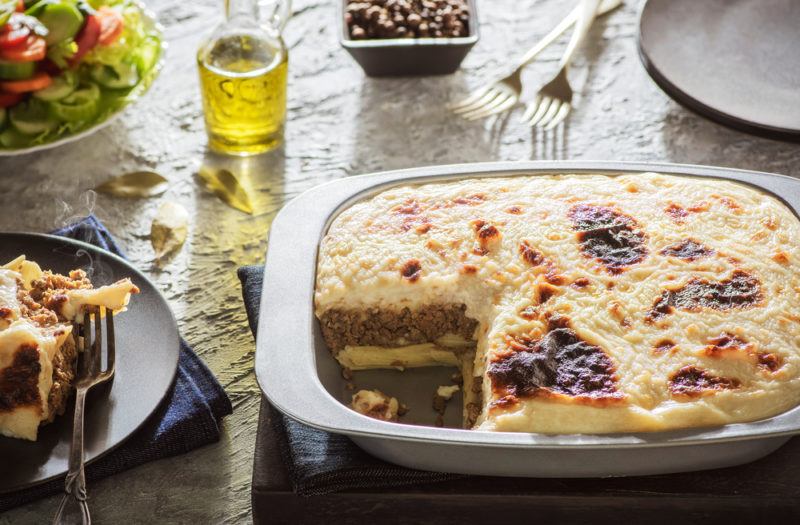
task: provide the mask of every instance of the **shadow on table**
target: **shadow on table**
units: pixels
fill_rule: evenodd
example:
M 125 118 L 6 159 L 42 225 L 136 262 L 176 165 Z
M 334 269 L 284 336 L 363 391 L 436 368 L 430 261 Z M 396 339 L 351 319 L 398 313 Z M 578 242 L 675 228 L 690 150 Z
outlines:
M 596 19 L 578 55 L 579 63 L 585 63 L 585 66 L 572 68 L 569 77 L 574 92 L 572 114 L 567 117 L 564 122 L 552 130 L 546 131 L 536 128 L 531 128 L 531 160 L 570 160 L 569 137 L 570 121 L 581 108 L 592 103 L 590 86 L 592 81 L 603 81 L 595 76 L 598 61 L 608 59 L 606 52 L 609 40 L 602 36 L 608 24 L 609 16 L 604 16 Z M 525 75 L 524 79 L 528 84 L 523 97 L 526 102 L 534 99 L 539 88 L 551 79 L 557 70 L 558 59 L 545 63 L 535 63 L 528 67 L 536 72 Z M 565 47 L 569 37 L 565 35 L 563 44 Z
M 464 97 L 469 91 L 463 74 L 459 72 L 454 75 L 412 78 L 364 78 L 360 92 L 360 102 L 355 128 L 351 169 L 354 174 L 422 166 L 496 160 L 497 152 L 504 119 L 496 118 L 474 121 L 468 121 L 454 114 L 447 105 Z

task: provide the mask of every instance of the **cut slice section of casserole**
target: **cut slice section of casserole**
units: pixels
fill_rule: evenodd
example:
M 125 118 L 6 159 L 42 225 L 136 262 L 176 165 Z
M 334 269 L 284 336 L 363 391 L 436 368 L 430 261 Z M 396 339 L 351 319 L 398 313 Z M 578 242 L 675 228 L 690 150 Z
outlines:
M 76 342 L 72 327 L 72 321 L 81 322 L 83 313 L 88 306 L 102 306 L 113 312 L 124 311 L 132 294 L 139 292 L 129 279 L 123 279 L 111 285 L 95 288 L 83 270 L 74 270 L 67 276 L 44 271 L 35 263 L 21 256 L 0 268 L 0 435 L 36 441 L 39 425 L 52 421 L 56 415 L 63 414 L 75 378 Z

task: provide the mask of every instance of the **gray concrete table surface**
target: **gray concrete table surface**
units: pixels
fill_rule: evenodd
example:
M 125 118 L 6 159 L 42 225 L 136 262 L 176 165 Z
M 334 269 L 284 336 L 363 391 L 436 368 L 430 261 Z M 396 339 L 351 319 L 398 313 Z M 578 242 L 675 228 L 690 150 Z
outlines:
M 164 71 L 147 96 L 110 127 L 75 144 L 32 155 L 0 159 L 0 230 L 47 231 L 92 211 L 111 229 L 134 264 L 145 270 L 171 302 L 183 334 L 218 377 L 232 399 L 235 413 L 225 420 L 222 442 L 178 457 L 157 461 L 90 485 L 90 503 L 96 523 L 245 523 L 251 521 L 249 489 L 260 393 L 253 373 L 254 343 L 248 329 L 235 270 L 242 265 L 263 262 L 270 221 L 285 202 L 310 187 L 336 178 L 382 170 L 437 164 L 499 160 L 554 159 L 648 160 L 728 166 L 800 176 L 800 145 L 757 138 L 716 125 L 674 103 L 650 80 L 639 61 L 636 45 L 638 1 L 629 0 L 623 8 L 597 22 L 571 73 L 577 96 L 574 111 L 563 129 L 551 136 L 533 132 L 517 122 L 520 108 L 507 119 L 467 122 L 450 115 L 445 104 L 498 73 L 554 25 L 575 3 L 571 0 L 479 0 L 481 39 L 456 74 L 438 78 L 368 79 L 338 44 L 335 19 L 338 2 L 327 0 L 297 0 L 284 36 L 290 51 L 290 75 L 285 146 L 269 154 L 251 159 L 226 159 L 207 154 L 195 63 L 198 44 L 222 18 L 222 0 L 182 2 L 150 1 L 163 26 L 169 46 Z M 192 231 L 184 249 L 162 270 L 155 269 L 148 233 L 157 206 L 167 199 L 183 204 L 192 214 Z M 232 168 L 254 192 L 256 212 L 252 217 L 229 208 L 199 186 L 194 173 L 203 160 Z M 170 180 L 170 190 L 159 198 L 125 201 L 89 191 L 108 177 L 140 169 L 156 170 Z M 49 521 L 57 503 L 54 497 L 0 515 L 0 524 L 41 523 Z M 526 71 L 530 91 L 535 90 L 553 71 L 566 42 L 563 38 Z

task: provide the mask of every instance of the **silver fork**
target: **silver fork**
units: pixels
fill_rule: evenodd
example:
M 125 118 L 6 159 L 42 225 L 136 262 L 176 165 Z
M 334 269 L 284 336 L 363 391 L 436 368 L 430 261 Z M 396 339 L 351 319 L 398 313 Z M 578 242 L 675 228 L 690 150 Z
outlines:
M 505 77 L 485 85 L 472 92 L 464 99 L 454 104 L 450 107 L 455 113 L 460 114 L 468 120 L 474 120 L 496 114 L 512 108 L 518 101 L 522 91 L 521 72 L 540 53 L 575 23 L 580 13 L 580 6 L 576 6 L 556 27 L 529 50 L 521 59 L 517 68 Z M 620 6 L 624 0 L 603 0 L 597 11 L 597 16 L 602 15 Z
M 582 0 L 578 7 L 580 11 L 573 34 L 559 64 L 559 70 L 553 79 L 541 88 L 533 103 L 528 105 L 525 112 L 521 118 L 521 122 L 547 130 L 552 129 L 566 118 L 572 107 L 573 92 L 567 77 L 570 61 L 587 34 L 596 16 L 600 0 Z
M 77 502 L 80 508 L 82 524 L 87 525 L 92 524 L 87 502 L 87 494 L 84 467 L 84 412 L 86 395 L 91 388 L 112 379 L 115 369 L 115 343 L 113 317 L 113 312 L 106 309 L 106 367 L 102 370 L 102 356 L 103 338 L 101 306 L 85 313 L 82 323 L 73 322 L 73 332 L 77 346 L 80 350 L 78 361 L 78 368 L 75 385 L 76 391 L 75 408 L 73 422 L 73 432 L 69 460 L 69 466 L 65 484 L 65 492 L 52 523 L 57 524 L 65 523 L 65 510 L 69 501 L 73 500 Z M 92 328 L 94 328 L 94 337 L 92 337 Z

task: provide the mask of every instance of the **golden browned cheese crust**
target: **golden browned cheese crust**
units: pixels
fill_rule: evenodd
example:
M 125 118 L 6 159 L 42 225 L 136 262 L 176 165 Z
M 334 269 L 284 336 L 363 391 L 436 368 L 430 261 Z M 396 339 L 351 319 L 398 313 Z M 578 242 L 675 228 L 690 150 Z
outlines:
M 729 181 L 644 173 L 624 175 L 544 175 L 462 180 L 391 188 L 353 205 L 336 217 L 320 245 L 315 300 L 316 311 L 332 349 L 373 337 L 378 345 L 419 343 L 426 331 L 403 328 L 413 339 L 399 338 L 375 316 L 376 329 L 357 320 L 365 312 L 420 312 L 431 305 L 459 310 L 476 324 L 477 349 L 473 370 L 483 393 L 476 425 L 480 430 L 560 433 L 650 431 L 750 421 L 778 414 L 800 403 L 800 248 L 800 221 L 781 201 L 751 187 Z

